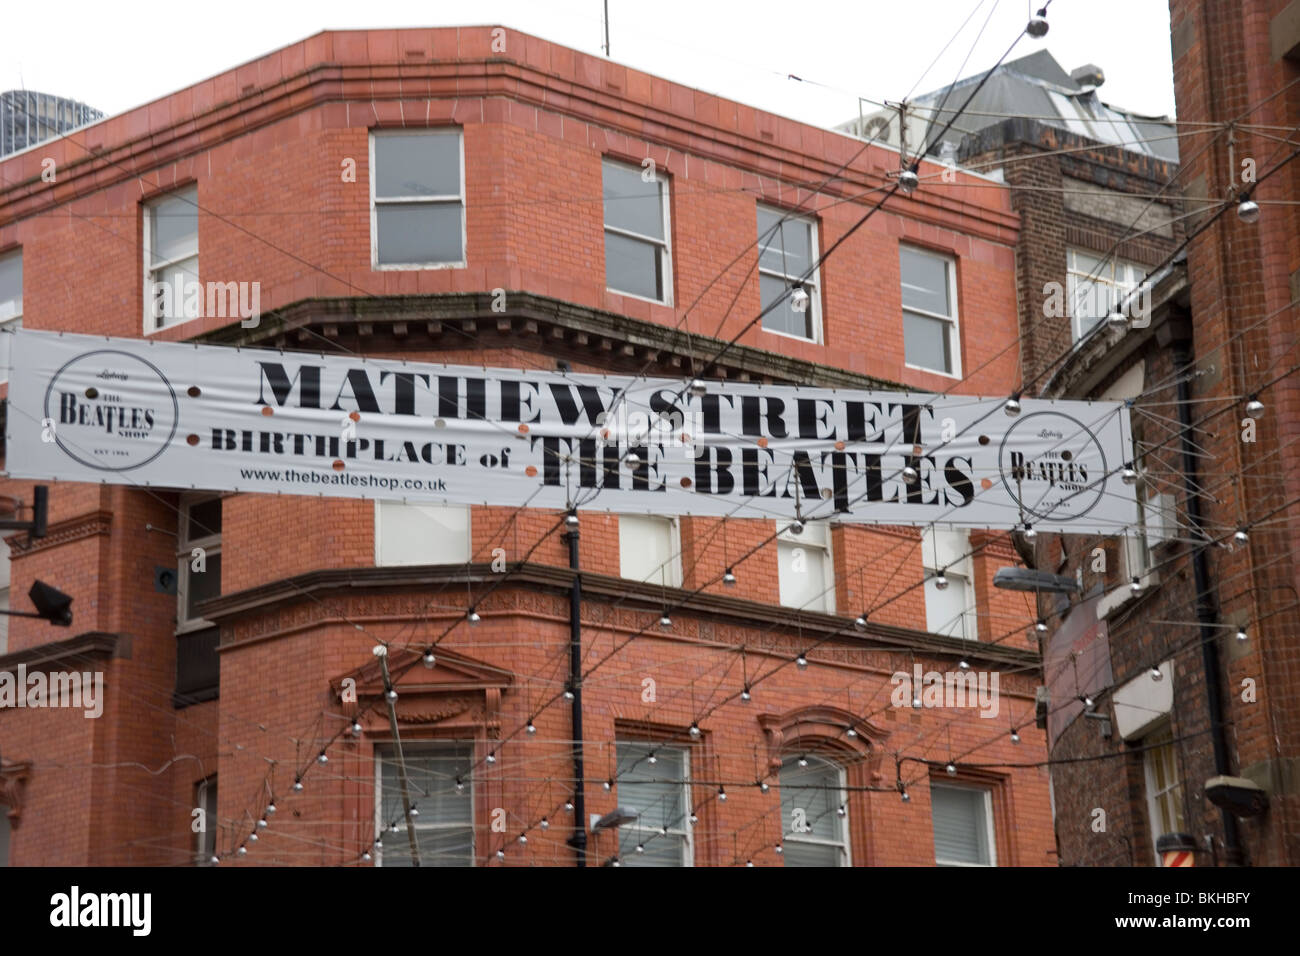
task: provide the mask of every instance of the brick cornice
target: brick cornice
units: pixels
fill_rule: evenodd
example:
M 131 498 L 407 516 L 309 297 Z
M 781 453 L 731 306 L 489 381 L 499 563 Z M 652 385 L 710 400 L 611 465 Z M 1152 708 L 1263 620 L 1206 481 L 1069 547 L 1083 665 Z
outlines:
M 32 554 L 88 537 L 110 534 L 113 513 L 101 510 L 81 515 L 48 526 L 46 537 L 34 538 L 29 534 L 19 534 L 8 539 L 13 555 Z
M 504 56 L 358 63 L 315 62 L 273 82 L 248 84 L 231 98 L 188 116 L 169 118 L 176 94 L 118 117 L 112 117 L 64 137 L 69 143 L 44 150 L 58 160 L 58 180 L 52 184 L 41 180 L 41 167 L 22 154 L 0 165 L 9 186 L 0 189 L 0 221 L 26 218 L 155 170 L 320 105 L 337 101 L 366 105 L 372 121 L 374 102 L 445 100 L 459 116 L 468 103 L 499 97 L 653 142 L 692 155 L 788 183 L 827 184 L 822 193 L 830 197 L 849 197 L 890 184 L 885 171 L 895 162 L 890 151 L 877 147 L 864 150 L 865 159 L 842 171 L 832 154 L 857 152 L 855 139 L 721 99 L 717 102 L 733 111 L 748 110 L 756 117 L 754 134 L 721 123 L 707 123 L 629 96 L 608 84 L 580 82 Z M 896 196 L 892 204 L 912 217 L 1007 245 L 1013 242 L 1019 218 L 1014 213 L 951 198 L 938 190 L 920 191 L 910 197 Z M 763 137 L 759 129 L 775 130 L 792 128 L 810 148 L 793 149 Z M 827 138 L 846 141 L 852 149 L 834 151 L 824 148 Z M 154 123 L 150 107 L 163 105 L 168 121 Z M 107 138 L 113 129 L 134 133 L 111 143 Z M 669 83 L 668 87 L 696 95 L 696 90 Z M 536 39 L 512 30 L 521 43 Z M 202 84 L 176 92 L 193 94 Z
M 445 348 L 463 350 L 469 342 L 477 349 L 524 348 L 558 357 L 586 359 L 603 370 L 682 378 L 695 369 L 702 377 L 837 388 L 905 390 L 900 384 L 750 346 L 730 345 L 723 360 L 706 375 L 698 366 L 720 352 L 727 342 L 712 336 L 687 333 L 675 328 L 530 293 L 506 290 L 506 312 L 493 311 L 491 293 L 462 293 L 302 300 L 261 316 L 258 327 L 245 329 L 235 322 L 199 337 L 194 341 L 230 346 L 272 348 L 320 353 L 321 337 L 363 354 Z
M 667 601 L 682 616 L 695 616 L 766 632 L 772 631 L 845 646 L 916 651 L 1010 665 L 1037 667 L 1040 655 L 1029 650 L 975 642 L 871 621 L 866 632 L 855 632 L 850 619 L 829 614 L 791 609 L 724 595 L 668 588 L 585 571 L 581 572 L 584 601 L 618 603 L 626 607 L 660 610 Z M 531 563 L 512 565 L 504 584 L 489 562 L 470 565 L 342 568 L 313 571 L 210 599 L 196 609 L 205 619 L 224 627 L 244 617 L 268 614 L 297 603 L 341 591 L 376 594 L 406 591 L 424 591 L 476 584 L 568 594 L 573 573 L 566 568 Z
M 120 634 L 96 631 L 90 631 L 64 640 L 47 643 L 0 655 L 0 670 L 10 671 L 21 665 L 31 670 L 69 664 L 80 665 L 88 657 L 106 660 L 127 654 L 119 654 L 119 648 L 124 650 L 129 642 Z

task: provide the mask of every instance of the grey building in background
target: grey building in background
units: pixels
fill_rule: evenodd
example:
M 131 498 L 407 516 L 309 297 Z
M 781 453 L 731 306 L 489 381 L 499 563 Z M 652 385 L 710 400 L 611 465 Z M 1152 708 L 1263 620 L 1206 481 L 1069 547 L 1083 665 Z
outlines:
M 104 113 L 77 101 L 44 93 L 24 90 L 13 90 L 0 93 L 0 156 L 4 156 L 24 149 L 67 131 L 103 119 Z

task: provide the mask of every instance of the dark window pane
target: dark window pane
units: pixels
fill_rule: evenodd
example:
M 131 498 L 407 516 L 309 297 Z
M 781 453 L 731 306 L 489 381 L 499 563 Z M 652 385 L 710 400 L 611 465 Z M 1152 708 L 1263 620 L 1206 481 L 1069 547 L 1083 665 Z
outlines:
M 646 182 L 641 177 L 641 170 L 616 164 L 606 163 L 603 168 L 605 224 L 646 236 L 662 240 L 664 236 L 663 231 L 662 184 L 656 179 Z
M 458 134 L 425 134 L 421 135 L 376 135 L 374 139 L 375 165 L 375 197 L 460 196 L 460 147 Z
M 378 235 L 378 264 L 411 264 L 452 263 L 462 261 L 462 206 L 458 203 L 418 203 L 420 204 L 379 205 L 376 210 Z
M 191 505 L 188 510 L 187 541 L 191 541 L 221 534 L 222 508 L 222 502 L 220 498 L 216 498 Z
M 900 258 L 902 289 L 902 301 L 904 306 L 923 310 L 941 315 L 951 315 L 949 297 L 948 262 L 941 258 L 921 253 L 906 247 L 900 247 Z
M 199 617 L 195 609 L 199 603 L 217 596 L 221 593 L 221 554 L 208 552 L 204 558 L 205 571 L 193 571 L 193 563 L 195 559 L 191 556 L 182 556 L 181 560 L 186 564 L 187 585 L 186 592 L 186 613 L 188 618 L 192 620 Z
M 949 340 L 949 322 L 905 312 L 904 319 L 905 358 L 907 363 L 924 368 L 951 373 L 952 367 Z
M 606 231 L 605 239 L 607 287 L 614 291 L 628 293 L 659 301 L 663 300 L 662 258 L 660 247 L 652 243 L 633 239 Z
M 219 639 L 219 629 L 214 627 L 177 636 L 177 661 L 176 684 L 173 699 L 174 707 L 183 707 L 199 702 L 217 698 L 219 687 L 219 657 L 217 650 Z

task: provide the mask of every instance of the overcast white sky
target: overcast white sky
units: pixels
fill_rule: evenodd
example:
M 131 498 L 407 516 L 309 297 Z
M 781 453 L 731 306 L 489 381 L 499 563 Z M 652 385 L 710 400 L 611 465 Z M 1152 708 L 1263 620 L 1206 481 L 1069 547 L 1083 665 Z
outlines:
M 877 100 L 924 92 L 992 66 L 1026 22 L 1032 4 L 1026 0 L 697 0 L 609 0 L 612 59 L 630 66 L 809 123 L 830 126 L 857 115 L 859 96 Z M 114 115 L 324 29 L 503 24 L 594 54 L 601 54 L 603 0 L 424 0 L 312 0 L 220 0 L 216 3 L 164 4 L 134 0 L 72 0 L 58 4 L 12 3 L 5 8 L 6 58 L 0 64 L 0 89 L 23 87 L 78 99 Z M 1107 78 L 1101 93 L 1106 102 L 1143 113 L 1174 115 L 1168 9 L 1164 0 L 1054 0 L 1049 11 L 1050 31 L 1045 40 L 1020 39 L 1011 59 L 1046 46 L 1067 71 L 1089 61 L 1102 67 Z

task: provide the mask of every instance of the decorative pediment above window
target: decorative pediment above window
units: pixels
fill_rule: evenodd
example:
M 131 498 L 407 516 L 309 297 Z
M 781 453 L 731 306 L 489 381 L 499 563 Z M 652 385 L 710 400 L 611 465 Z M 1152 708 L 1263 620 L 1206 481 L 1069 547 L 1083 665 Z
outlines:
M 768 712 L 759 715 L 758 721 L 765 734 L 768 750 L 768 766 L 773 773 L 779 772 L 784 758 L 796 751 L 821 754 L 842 761 L 853 760 L 868 767 L 873 779 L 880 776 L 878 768 L 883 753 L 881 745 L 890 732 L 850 711 L 828 705 L 814 705 L 777 714 Z M 850 726 L 855 731 L 851 737 L 848 733 Z
M 21 762 L 0 766 L 0 810 L 6 813 L 12 827 L 17 828 L 20 819 L 26 782 L 31 770 L 31 763 Z
M 408 730 L 436 727 L 440 730 L 484 727 L 489 738 L 498 738 L 500 730 L 500 697 L 514 683 L 514 673 L 451 651 L 435 648 L 435 664 L 430 668 L 423 663 L 423 648 L 389 651 L 388 664 L 394 688 L 397 692 L 396 710 L 398 725 Z M 386 705 L 370 706 L 385 693 L 381 662 L 375 657 L 364 666 L 331 681 L 333 692 L 341 699 L 348 679 L 355 682 L 356 704 L 346 705 L 361 723 L 365 732 L 388 733 L 389 725 Z

